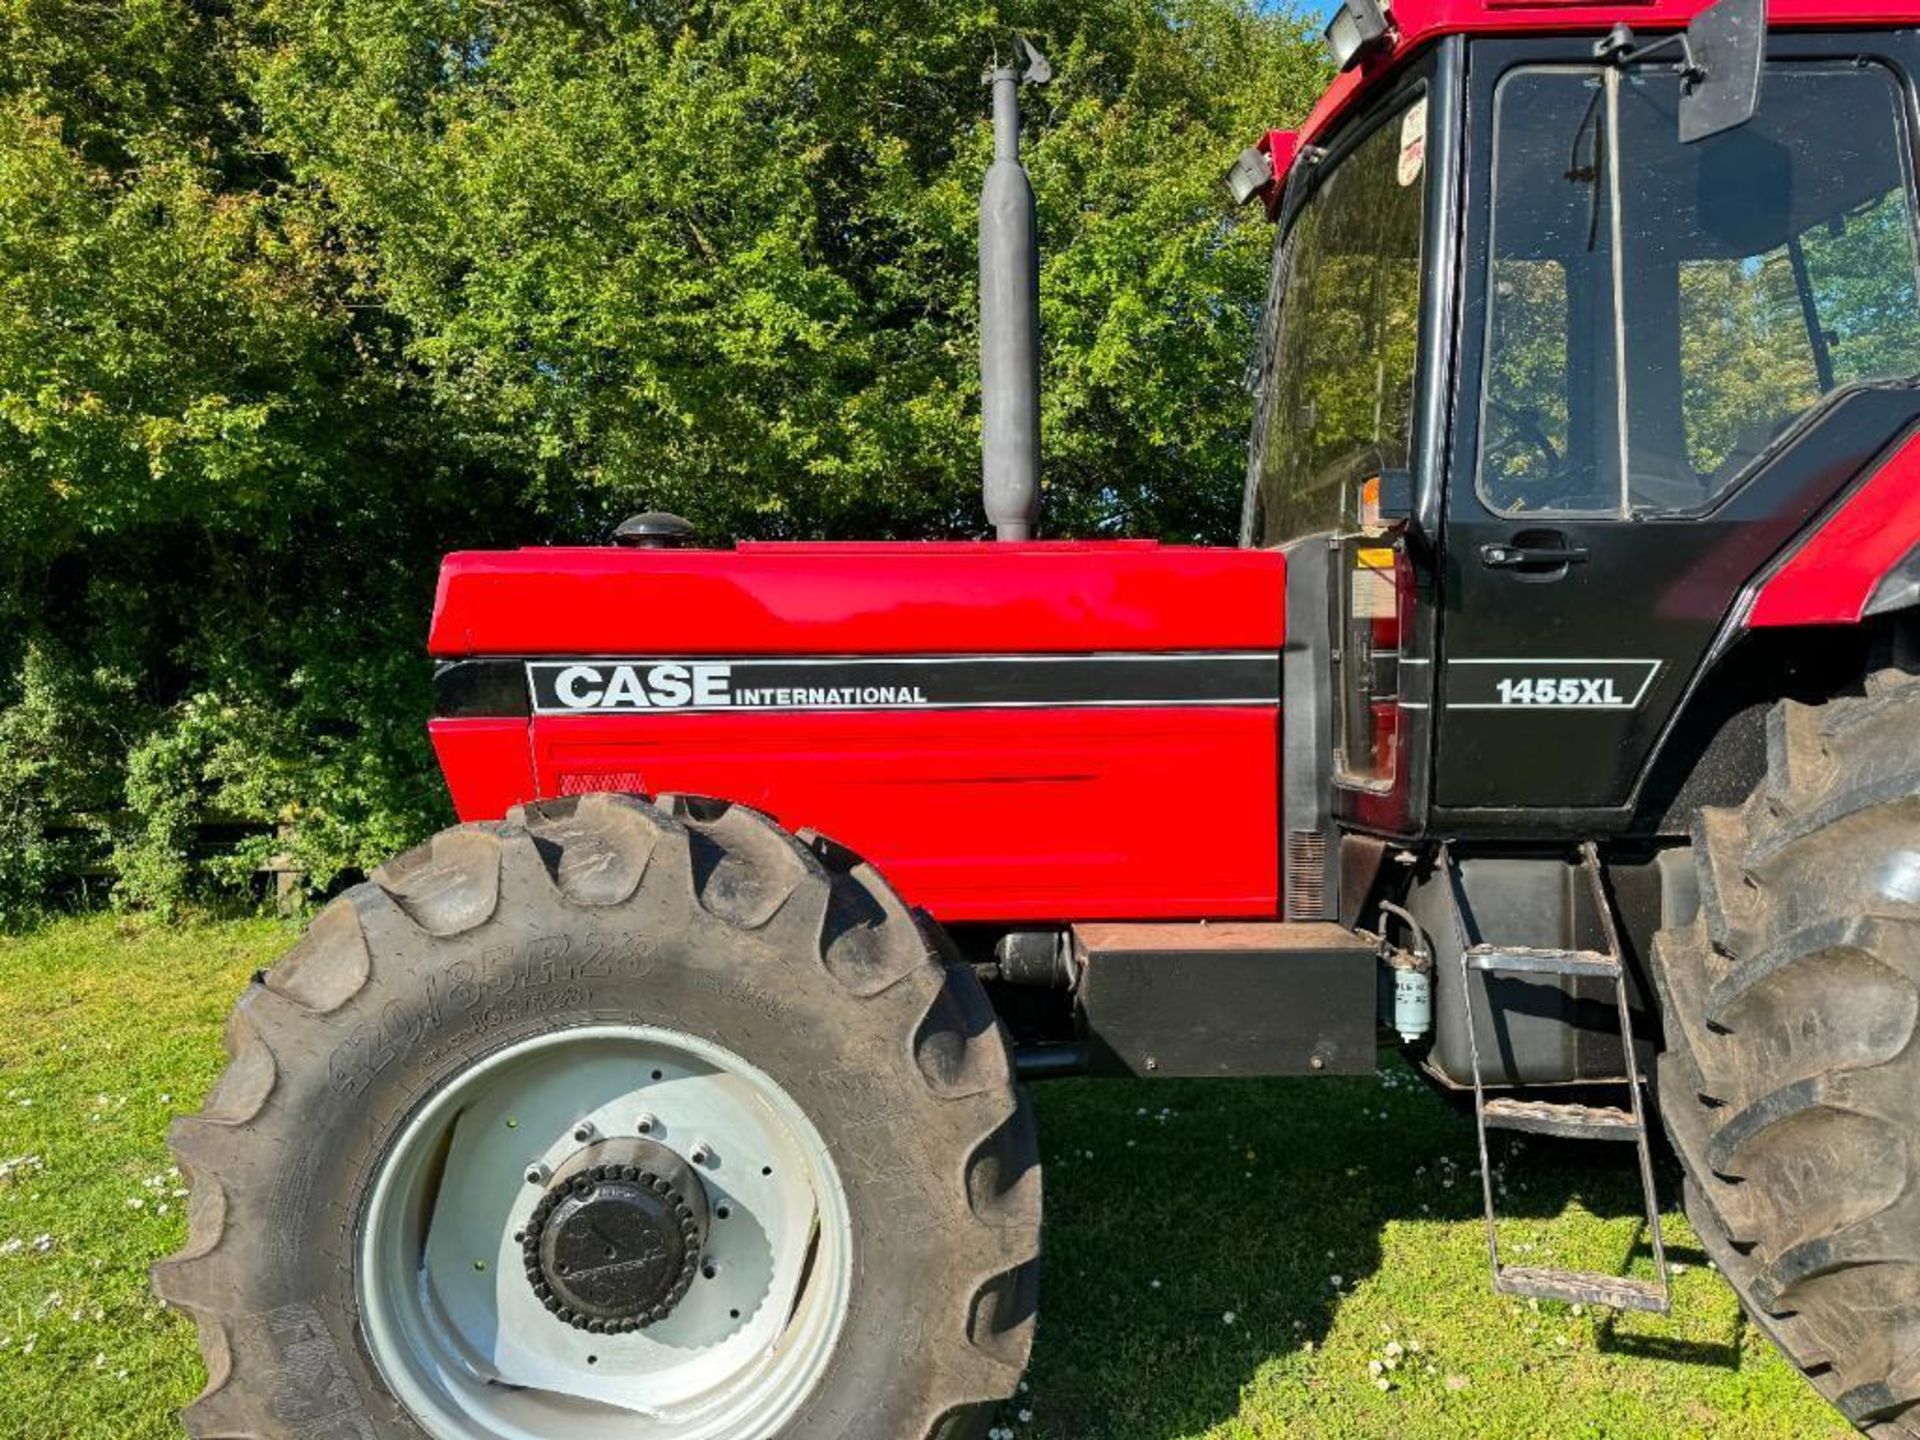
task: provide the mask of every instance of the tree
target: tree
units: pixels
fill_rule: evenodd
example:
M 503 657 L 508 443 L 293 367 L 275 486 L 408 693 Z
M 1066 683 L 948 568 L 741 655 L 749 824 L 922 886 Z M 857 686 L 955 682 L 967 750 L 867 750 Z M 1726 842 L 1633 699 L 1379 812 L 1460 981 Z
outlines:
M 1038 113 L 1029 158 L 1042 207 L 1050 502 L 1055 532 L 1123 528 L 1182 537 L 1219 536 L 1236 501 L 1246 406 L 1235 393 L 1264 279 L 1268 229 L 1231 213 L 1220 184 L 1223 159 L 1311 94 L 1320 66 L 1296 26 L 1228 3 L 1044 5 L 1007 17 L 956 3 L 883 7 L 828 3 L 612 7 L 414 0 L 300 1 L 268 11 L 292 41 L 265 57 L 258 86 L 267 129 L 340 210 L 369 303 L 391 307 L 409 326 L 408 354 L 468 443 L 509 460 L 561 512 L 585 503 L 609 515 L 640 500 L 684 511 L 716 535 L 976 533 L 975 199 L 991 146 L 978 75 L 996 40 L 1019 22 L 1055 49 L 1060 82 L 1028 96 Z
M 1299 117 L 1324 75 L 1300 23 L 1235 0 L 1017 4 L 598 4 L 593 0 L 242 0 L 228 9 L 164 0 L 9 0 L 0 10 L 0 768 L 0 809 L 90 789 L 89 823 L 129 897 L 161 903 L 274 847 L 290 847 L 323 884 L 434 824 L 441 804 L 422 736 L 426 672 L 418 652 L 438 554 L 457 546 L 595 539 L 623 512 L 673 508 L 714 538 L 978 535 L 974 203 L 991 144 L 979 71 L 1016 24 L 1051 51 L 1060 81 L 1029 96 L 1029 163 L 1042 201 L 1048 532 L 1231 539 L 1249 408 L 1240 387 L 1272 241 L 1263 217 L 1231 210 L 1219 179 L 1230 156 L 1268 125 Z M 189 818 L 211 810 L 249 825 L 240 851 L 201 856 Z M 69 744 L 40 722 L 63 712 L 94 717 Z M 10 753 L 33 730 L 34 764 Z M 41 844 L 29 826 L 0 847 Z

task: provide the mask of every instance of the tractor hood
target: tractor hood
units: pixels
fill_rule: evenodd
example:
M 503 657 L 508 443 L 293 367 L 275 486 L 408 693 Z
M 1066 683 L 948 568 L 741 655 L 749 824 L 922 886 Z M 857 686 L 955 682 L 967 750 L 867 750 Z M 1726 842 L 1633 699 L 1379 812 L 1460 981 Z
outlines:
M 1273 553 L 1118 541 L 1002 543 L 742 543 L 731 549 L 528 548 L 513 552 L 455 552 L 443 563 L 428 646 L 435 658 L 536 654 L 607 654 L 629 649 L 684 654 L 861 654 L 1023 651 L 1278 649 L 1284 638 L 1278 587 L 1283 561 Z
M 1274 552 L 1160 546 L 1152 542 L 995 544 L 743 544 L 732 550 L 580 548 L 454 554 L 444 564 L 428 645 L 440 664 L 432 732 L 463 820 L 496 818 L 517 802 L 604 790 L 706 794 L 766 810 L 791 828 L 813 827 L 867 855 L 913 900 L 942 918 L 993 920 L 1272 915 L 1278 907 L 1277 776 L 1285 560 Z M 1221 791 L 1236 799 L 1213 815 L 1204 842 L 1163 816 L 1168 795 L 1190 796 L 1199 812 Z

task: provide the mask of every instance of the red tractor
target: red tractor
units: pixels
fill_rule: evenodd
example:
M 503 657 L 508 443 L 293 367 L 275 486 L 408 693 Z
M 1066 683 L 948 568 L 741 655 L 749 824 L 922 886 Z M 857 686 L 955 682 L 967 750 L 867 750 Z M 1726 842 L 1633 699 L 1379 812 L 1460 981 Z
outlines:
M 445 562 L 429 642 L 440 664 L 433 734 L 462 823 L 337 898 L 233 1013 L 226 1076 L 172 1142 L 193 1183 L 189 1245 L 155 1272 L 159 1294 L 197 1319 L 211 1380 L 184 1420 L 194 1436 L 279 1440 L 957 1440 L 978 1435 L 1023 1371 L 1036 1311 L 1042 1192 L 1027 1076 L 1354 1075 L 1390 1044 L 1496 1128 L 1627 1143 L 1637 1153 L 1656 1258 L 1655 1119 L 1683 1165 L 1692 1224 L 1755 1318 L 1845 1415 L 1876 1437 L 1920 1436 L 1920 275 L 1915 246 L 1920 10 L 1909 0 L 1641 0 L 1633 6 L 1517 0 L 1345 0 L 1328 32 L 1343 71 L 1301 132 L 1269 134 L 1234 167 L 1231 184 L 1277 222 L 1241 548 L 1028 540 L 1039 490 L 1033 198 L 1018 160 L 1018 85 L 1046 64 L 993 72 L 1000 142 L 982 216 L 987 495 L 1004 543 L 699 545 L 672 516 L 638 516 L 606 547 L 454 555 Z M 1511 1295 L 1664 1311 L 1665 1281 L 1508 1264 L 1487 1192 L 1494 1288 Z

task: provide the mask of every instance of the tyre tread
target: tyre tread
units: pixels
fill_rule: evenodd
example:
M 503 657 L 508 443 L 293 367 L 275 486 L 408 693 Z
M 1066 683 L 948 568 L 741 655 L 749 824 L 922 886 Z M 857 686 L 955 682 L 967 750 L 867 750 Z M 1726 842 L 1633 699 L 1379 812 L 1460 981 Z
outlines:
M 200 1115 L 176 1120 L 170 1138 L 190 1184 L 188 1244 L 151 1270 L 155 1293 L 196 1321 L 209 1376 L 207 1387 L 181 1417 L 195 1440 L 274 1440 L 279 1433 L 259 1420 L 256 1397 L 238 1394 L 224 1315 L 229 1198 L 220 1178 L 241 1164 L 248 1129 L 270 1102 L 278 1067 L 269 1035 L 322 1022 L 351 1004 L 374 978 L 369 935 L 391 913 L 433 940 L 451 940 L 490 922 L 523 869 L 537 869 L 541 884 L 569 905 L 598 908 L 633 903 L 652 885 L 681 885 L 694 905 L 718 921 L 769 940 L 769 955 L 803 949 L 856 1002 L 903 1006 L 904 1036 L 928 1093 L 967 1138 L 961 1199 L 970 1222 L 958 1236 L 972 1280 L 916 1437 L 967 1440 L 982 1433 L 994 1406 L 1011 1394 L 1030 1349 L 1038 1274 L 1040 1193 L 1038 1138 L 1031 1108 L 1013 1083 L 1006 1036 L 972 970 L 943 962 L 924 921 L 860 856 L 810 831 L 794 835 L 751 807 L 693 796 L 593 795 L 523 804 L 498 824 L 459 826 L 398 857 L 323 911 L 302 941 L 243 998 L 227 1028 L 229 1063 Z
M 1745 805 L 1700 811 L 1691 828 L 1703 904 L 1698 924 L 1658 936 L 1653 952 L 1670 1045 L 1659 1066 L 1661 1111 L 1689 1177 L 1689 1213 L 1710 1253 L 1765 1328 L 1831 1402 L 1876 1437 L 1920 1438 L 1920 1234 L 1920 1120 L 1911 1098 L 1920 1079 L 1920 897 L 1886 890 L 1887 845 L 1911 845 L 1920 803 L 1920 679 L 1897 670 L 1873 676 L 1864 691 L 1815 706 L 1784 702 L 1769 716 L 1767 773 Z

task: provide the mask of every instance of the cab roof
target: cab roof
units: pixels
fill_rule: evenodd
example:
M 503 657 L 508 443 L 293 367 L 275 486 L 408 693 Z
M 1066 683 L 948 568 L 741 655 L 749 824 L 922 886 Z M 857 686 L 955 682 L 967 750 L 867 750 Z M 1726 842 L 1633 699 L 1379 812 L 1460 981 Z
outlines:
M 1708 6 L 1709 0 L 1620 0 L 1607 4 L 1496 0 L 1394 0 L 1385 7 L 1392 29 L 1389 42 L 1378 46 L 1360 64 L 1338 76 L 1314 107 L 1298 133 L 1305 144 L 1321 143 L 1347 114 L 1376 89 L 1411 56 L 1441 37 L 1457 34 L 1507 36 L 1566 34 L 1603 35 L 1618 23 L 1652 33 L 1683 28 Z M 1884 28 L 1920 23 L 1920 0 L 1768 0 L 1768 27 L 1809 29 Z

